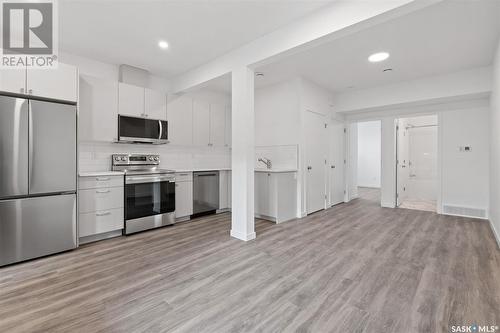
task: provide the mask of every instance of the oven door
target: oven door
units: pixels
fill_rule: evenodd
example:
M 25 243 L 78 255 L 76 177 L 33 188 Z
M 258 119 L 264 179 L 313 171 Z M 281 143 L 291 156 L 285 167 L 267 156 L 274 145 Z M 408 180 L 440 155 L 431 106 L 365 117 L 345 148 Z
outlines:
M 175 177 L 168 175 L 140 175 L 136 176 L 127 176 L 125 182 L 126 186 L 125 190 L 126 220 L 132 220 L 162 214 L 172 213 L 175 212 Z

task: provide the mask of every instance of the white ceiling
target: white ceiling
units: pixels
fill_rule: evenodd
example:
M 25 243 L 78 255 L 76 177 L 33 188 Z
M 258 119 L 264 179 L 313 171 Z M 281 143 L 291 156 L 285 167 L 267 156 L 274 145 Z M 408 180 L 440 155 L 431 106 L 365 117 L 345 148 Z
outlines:
M 487 66 L 492 63 L 500 32 L 500 0 L 466 1 L 449 0 L 421 10 L 318 47 L 309 50 L 257 69 L 265 73 L 264 78 L 256 77 L 256 88 L 286 80 L 297 75 L 301 75 L 334 92 L 339 92 L 352 88 L 357 89 L 387 84 L 483 66 Z M 217 90 L 230 91 L 230 79 L 228 75 L 209 82 L 209 86 Z M 392 56 L 385 62 L 374 64 L 367 61 L 367 56 L 378 51 L 388 51 Z M 392 72 L 382 73 L 384 68 L 393 68 Z
M 140 0 L 130 1 L 104 0 L 60 0 L 59 5 L 59 44 L 62 51 L 116 64 L 126 64 L 146 69 L 159 76 L 169 77 L 177 75 L 204 63 L 293 21 L 327 4 L 332 1 L 280 0 L 269 1 L 255 0 L 251 1 L 231 0 L 150 1 Z M 157 45 L 160 39 L 166 40 L 170 45 L 169 50 L 160 50 Z

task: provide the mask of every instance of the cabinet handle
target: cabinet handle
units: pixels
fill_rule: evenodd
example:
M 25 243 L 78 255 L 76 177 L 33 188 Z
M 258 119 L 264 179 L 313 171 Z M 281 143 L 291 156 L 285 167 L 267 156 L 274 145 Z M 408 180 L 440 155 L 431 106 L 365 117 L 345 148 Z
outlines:
M 102 191 L 96 190 L 96 193 L 101 194 L 109 193 L 112 191 L 108 190 L 100 190 Z
M 20 92 L 23 93 L 24 93 L 24 88 L 20 88 Z
M 33 90 L 31 89 L 29 89 L 28 92 L 29 94 L 33 94 Z
M 96 216 L 100 217 L 101 216 L 106 216 L 111 214 L 111 212 L 106 212 L 102 213 L 96 213 Z
M 180 176 L 187 176 L 190 174 L 186 173 L 182 174 L 182 173 L 178 175 Z
M 97 176 L 96 181 L 108 181 L 111 179 L 108 177 L 98 177 Z

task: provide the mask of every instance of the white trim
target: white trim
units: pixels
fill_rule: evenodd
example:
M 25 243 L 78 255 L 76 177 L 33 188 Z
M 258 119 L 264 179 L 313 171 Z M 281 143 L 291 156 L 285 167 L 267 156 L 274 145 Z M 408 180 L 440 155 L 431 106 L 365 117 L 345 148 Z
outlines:
M 253 232 L 249 234 L 244 234 L 240 232 L 233 230 L 231 230 L 230 235 L 234 238 L 245 241 L 249 241 L 254 239 L 256 238 L 256 234 L 257 233 Z
M 500 249 L 500 237 L 491 219 L 490 218 L 489 222 L 491 229 L 493 233 L 495 239 L 497 243 L 498 249 Z

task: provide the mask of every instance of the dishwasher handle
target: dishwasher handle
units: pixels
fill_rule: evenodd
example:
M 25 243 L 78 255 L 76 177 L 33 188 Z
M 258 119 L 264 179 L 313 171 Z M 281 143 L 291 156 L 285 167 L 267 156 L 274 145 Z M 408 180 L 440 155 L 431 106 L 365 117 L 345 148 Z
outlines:
M 217 175 L 216 173 L 213 173 L 209 174 L 194 174 L 194 176 L 199 177 L 213 176 L 217 176 Z

